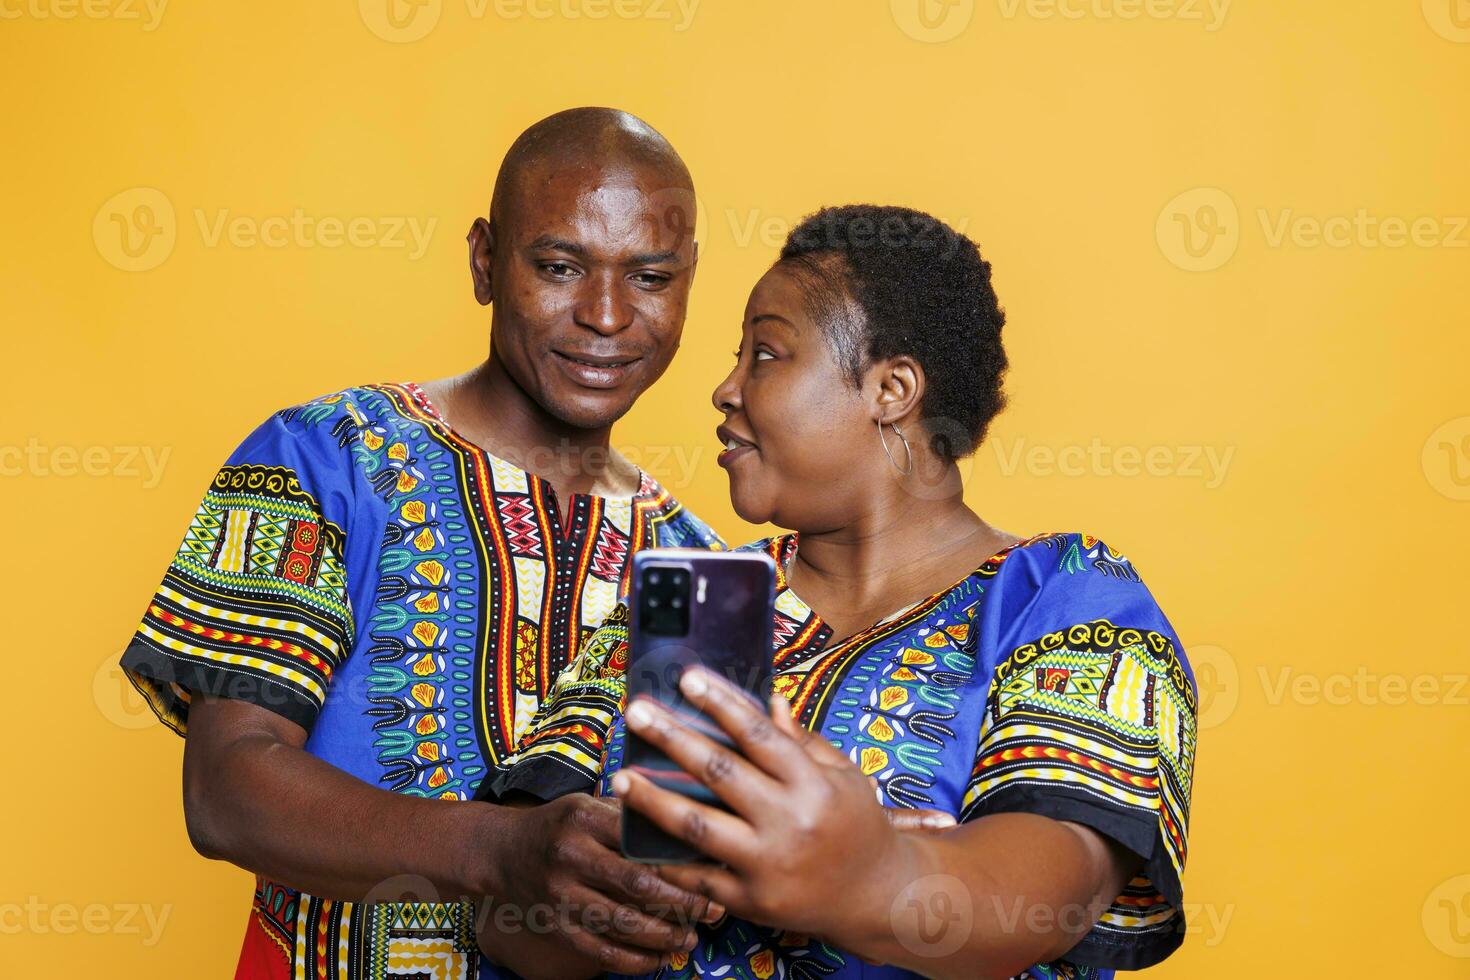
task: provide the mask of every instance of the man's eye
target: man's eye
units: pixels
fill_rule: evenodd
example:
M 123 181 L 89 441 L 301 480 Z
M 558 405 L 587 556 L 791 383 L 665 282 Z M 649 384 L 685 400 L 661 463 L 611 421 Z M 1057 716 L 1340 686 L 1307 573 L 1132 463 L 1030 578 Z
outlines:
M 552 275 L 558 277 L 563 277 L 572 275 L 575 271 L 571 266 L 565 263 L 557 262 L 547 263 L 542 265 L 543 270 Z
M 755 360 L 774 359 L 776 355 L 767 349 L 759 348 L 755 352 Z
M 671 277 L 661 274 L 651 272 L 637 273 L 633 278 L 641 285 L 658 287 L 664 285 L 669 281 Z

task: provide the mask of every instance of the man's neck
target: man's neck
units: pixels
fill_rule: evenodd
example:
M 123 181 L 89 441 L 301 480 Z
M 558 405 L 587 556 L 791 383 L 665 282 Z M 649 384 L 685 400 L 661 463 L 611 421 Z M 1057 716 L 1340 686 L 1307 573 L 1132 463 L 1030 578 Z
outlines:
M 610 448 L 611 425 L 593 429 L 575 427 L 555 418 L 521 388 L 493 355 L 484 363 L 459 376 L 424 383 L 422 387 L 447 424 L 463 439 L 550 482 L 559 495 L 589 493 L 605 496 L 631 496 L 637 492 L 641 476 L 636 467 Z

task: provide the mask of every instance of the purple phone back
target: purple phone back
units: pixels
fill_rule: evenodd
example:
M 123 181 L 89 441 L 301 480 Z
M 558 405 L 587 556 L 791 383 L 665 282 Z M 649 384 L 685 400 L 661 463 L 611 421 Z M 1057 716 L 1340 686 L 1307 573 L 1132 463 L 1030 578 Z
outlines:
M 655 699 L 719 742 L 731 744 L 714 723 L 686 702 L 677 688 L 682 670 L 697 663 L 725 678 L 764 703 L 771 688 L 772 668 L 771 642 L 776 564 L 763 552 L 721 552 L 671 549 L 641 551 L 633 557 L 627 699 L 643 696 Z M 689 570 L 689 621 L 686 635 L 672 636 L 651 632 L 643 603 L 646 573 L 680 568 Z M 635 768 L 661 786 L 723 808 L 715 796 L 661 753 L 630 732 L 627 737 L 623 766 Z M 624 812 L 623 851 L 631 859 L 663 863 L 700 860 L 701 854 L 662 832 L 635 813 Z

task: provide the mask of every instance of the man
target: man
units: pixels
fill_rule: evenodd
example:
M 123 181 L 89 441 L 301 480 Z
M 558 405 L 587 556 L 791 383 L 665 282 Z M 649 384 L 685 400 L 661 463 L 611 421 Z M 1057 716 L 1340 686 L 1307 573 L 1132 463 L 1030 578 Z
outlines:
M 476 299 L 492 308 L 490 356 L 462 377 L 434 383 L 355 387 L 279 413 L 246 438 L 214 480 L 121 663 L 163 721 L 185 736 L 184 793 L 187 830 L 200 853 L 256 872 L 257 886 L 237 977 L 379 977 L 391 974 L 454 977 L 493 975 L 494 942 L 559 944 L 618 972 L 646 972 L 692 941 L 692 922 L 720 911 L 616 854 L 616 805 L 575 795 L 533 810 L 464 802 L 510 753 L 560 668 L 617 602 L 634 550 L 655 546 L 722 547 L 712 531 L 608 446 L 611 426 L 666 369 L 678 345 L 697 259 L 692 181 L 676 151 L 647 124 L 621 111 L 577 108 L 540 121 L 514 142 L 497 177 L 489 219 L 476 219 L 468 237 Z M 500 926 L 480 955 L 472 900 Z

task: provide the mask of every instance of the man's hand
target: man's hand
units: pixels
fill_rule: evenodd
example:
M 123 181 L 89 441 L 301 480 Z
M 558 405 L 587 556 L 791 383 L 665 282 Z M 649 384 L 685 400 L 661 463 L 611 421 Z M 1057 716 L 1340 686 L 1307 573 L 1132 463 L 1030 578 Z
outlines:
M 663 879 L 654 868 L 627 860 L 619 852 L 620 802 L 572 794 L 530 809 L 511 808 L 500 814 L 498 840 L 486 843 L 500 856 L 493 878 L 500 889 L 484 898 L 479 909 L 478 938 L 486 955 L 528 977 L 568 977 L 605 972 L 640 974 L 657 972 L 669 953 L 691 950 L 695 942 L 694 923 L 717 920 L 725 911 L 702 896 L 679 889 Z
M 650 867 L 629 862 L 618 854 L 619 805 L 578 795 L 532 809 L 415 797 L 374 787 L 305 751 L 306 730 L 272 711 L 249 703 L 196 695 L 191 703 L 184 763 L 184 811 L 191 840 L 203 856 L 223 860 L 310 895 L 342 901 L 393 900 L 479 903 L 481 945 L 486 954 L 526 975 L 568 977 L 613 969 L 629 973 L 653 972 L 664 954 L 685 948 L 694 922 L 712 912 L 707 898 L 669 885 Z M 414 882 L 415 894 L 384 896 L 383 885 L 402 880 Z M 496 919 L 502 906 L 513 914 Z

